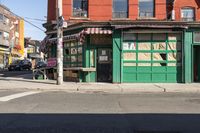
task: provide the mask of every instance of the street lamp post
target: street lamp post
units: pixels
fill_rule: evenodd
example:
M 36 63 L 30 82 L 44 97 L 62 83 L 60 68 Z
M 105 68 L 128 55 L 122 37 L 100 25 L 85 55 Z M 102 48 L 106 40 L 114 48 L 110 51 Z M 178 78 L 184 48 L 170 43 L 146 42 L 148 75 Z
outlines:
M 63 26 L 62 22 L 63 24 L 62 9 L 62 0 L 57 0 L 57 85 L 62 85 L 63 83 L 63 29 L 62 24 Z

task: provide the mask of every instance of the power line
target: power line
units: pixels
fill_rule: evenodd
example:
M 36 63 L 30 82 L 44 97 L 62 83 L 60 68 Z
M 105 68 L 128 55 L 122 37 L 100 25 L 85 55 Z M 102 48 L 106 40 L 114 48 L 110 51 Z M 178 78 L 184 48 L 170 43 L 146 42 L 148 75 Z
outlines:
M 11 11 L 12 14 L 20 18 L 21 18 L 26 22 L 36 28 L 42 31 L 43 32 L 45 32 L 45 30 L 44 30 L 38 26 L 29 21 L 22 17 L 21 17 L 13 12 Z
M 30 22 L 37 25 L 40 24 L 41 25 L 45 23 L 43 22 L 33 20 L 29 20 L 29 22 Z M 27 19 L 26 18 L 26 20 L 27 20 Z
M 44 30 L 38 26 L 29 21 L 25 19 L 24 20 L 24 21 L 36 28 L 44 32 L 46 31 Z
M 42 31 L 43 32 L 45 32 L 45 30 L 44 30 L 38 26 L 29 21 L 22 17 L 18 15 L 11 11 L 10 12 L 17 17 L 21 18 L 22 19 L 29 24 L 34 27 Z M 0 3 L 3 3 L 3 0 L 0 0 Z M 39 18 L 38 20 L 40 20 Z
M 46 22 L 46 20 L 34 18 L 26 17 L 24 17 L 24 18 L 37 21 Z

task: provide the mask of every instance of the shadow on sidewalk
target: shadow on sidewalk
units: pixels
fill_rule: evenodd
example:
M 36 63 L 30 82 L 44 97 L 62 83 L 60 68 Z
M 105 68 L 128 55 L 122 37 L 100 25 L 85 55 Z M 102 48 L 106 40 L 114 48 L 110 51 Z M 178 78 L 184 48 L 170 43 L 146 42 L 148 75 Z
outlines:
M 32 79 L 32 75 L 31 77 L 32 73 L 32 71 L 0 71 L 0 77 L 20 77 L 26 79 Z
M 32 71 L 1 71 L 0 74 L 0 80 L 9 81 L 18 81 L 23 82 L 36 83 L 51 84 L 55 84 L 57 83 L 52 80 L 33 80 L 32 75 Z
M 200 133 L 200 128 L 199 124 L 200 122 L 200 115 L 198 114 L 138 114 L 0 114 L 0 132 L 3 133 Z
M 56 81 L 54 82 L 55 81 L 45 80 L 41 81 L 37 80 L 32 80 L 22 79 L 18 78 L 20 79 L 12 79 L 14 78 L 10 79 L 4 78 L 6 79 L 2 78 L 0 78 L 0 82 L 1 80 L 4 81 L 16 81 L 25 82 L 39 84 L 37 83 L 48 84 L 52 84 L 50 85 L 55 84 L 56 86 Z

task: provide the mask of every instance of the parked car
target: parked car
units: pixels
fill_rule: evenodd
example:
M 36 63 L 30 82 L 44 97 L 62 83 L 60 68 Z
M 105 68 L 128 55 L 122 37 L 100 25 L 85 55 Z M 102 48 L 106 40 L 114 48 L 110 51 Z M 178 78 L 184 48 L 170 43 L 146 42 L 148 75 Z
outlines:
M 18 70 L 18 71 L 25 70 L 31 70 L 32 66 L 32 63 L 28 60 L 17 60 L 13 62 L 8 68 L 9 71 Z
M 39 61 L 36 65 L 35 68 L 43 68 L 47 66 L 47 63 L 43 61 Z
M 8 70 L 11 71 L 12 71 L 16 70 L 16 66 L 19 64 L 20 60 L 16 60 L 14 61 L 8 66 Z

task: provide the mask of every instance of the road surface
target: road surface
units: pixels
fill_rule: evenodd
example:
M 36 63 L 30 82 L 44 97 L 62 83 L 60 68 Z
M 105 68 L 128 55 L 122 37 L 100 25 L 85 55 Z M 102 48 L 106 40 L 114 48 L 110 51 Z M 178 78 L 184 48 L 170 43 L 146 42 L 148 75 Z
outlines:
M 199 133 L 200 127 L 200 94 L 196 93 L 148 93 L 126 94 L 110 94 L 101 92 L 71 93 L 64 91 L 49 91 L 17 90 L 5 90 L 1 88 L 0 93 L 0 133 L 58 133 L 62 132 L 67 133 Z

